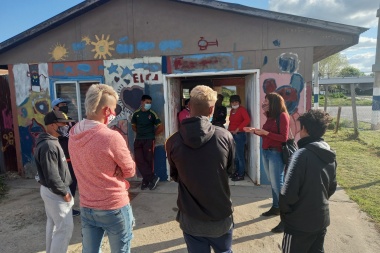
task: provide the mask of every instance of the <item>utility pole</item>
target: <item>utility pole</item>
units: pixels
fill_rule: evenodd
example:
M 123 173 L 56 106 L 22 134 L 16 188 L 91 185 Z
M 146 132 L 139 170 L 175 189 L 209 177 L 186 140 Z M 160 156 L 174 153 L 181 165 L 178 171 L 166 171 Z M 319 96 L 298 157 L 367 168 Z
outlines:
M 377 41 L 376 52 L 375 64 L 372 67 L 372 72 L 373 70 L 375 76 L 374 80 L 373 93 L 372 112 L 371 123 L 371 129 L 376 130 L 380 129 L 380 31 L 380 7 L 377 11 L 377 17 L 379 18 L 378 25 Z
M 314 64 L 314 97 L 314 104 L 313 108 L 316 109 L 320 108 L 319 107 L 319 62 L 318 62 Z M 326 100 L 326 97 L 325 98 Z

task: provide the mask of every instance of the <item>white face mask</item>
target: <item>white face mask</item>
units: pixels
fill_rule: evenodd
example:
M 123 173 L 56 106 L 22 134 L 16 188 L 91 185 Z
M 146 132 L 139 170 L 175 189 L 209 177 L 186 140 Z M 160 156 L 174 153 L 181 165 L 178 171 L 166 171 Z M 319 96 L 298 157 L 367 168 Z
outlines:
M 232 107 L 231 105 L 232 109 L 235 109 L 239 108 L 239 105 L 232 105 Z

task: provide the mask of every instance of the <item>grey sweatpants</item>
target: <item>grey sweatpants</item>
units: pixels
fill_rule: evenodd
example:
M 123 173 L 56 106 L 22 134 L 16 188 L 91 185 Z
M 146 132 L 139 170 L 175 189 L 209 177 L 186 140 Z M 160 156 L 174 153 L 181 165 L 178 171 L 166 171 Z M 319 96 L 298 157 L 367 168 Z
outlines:
M 45 210 L 47 218 L 46 229 L 46 253 L 66 253 L 68 248 L 69 243 L 71 238 L 74 226 L 72 214 L 72 207 L 74 204 L 74 200 L 73 196 L 70 202 L 66 202 L 63 200 L 63 196 L 58 195 L 49 190 L 47 187 L 41 185 L 40 189 L 40 193 L 45 205 Z M 66 190 L 70 191 L 69 188 Z

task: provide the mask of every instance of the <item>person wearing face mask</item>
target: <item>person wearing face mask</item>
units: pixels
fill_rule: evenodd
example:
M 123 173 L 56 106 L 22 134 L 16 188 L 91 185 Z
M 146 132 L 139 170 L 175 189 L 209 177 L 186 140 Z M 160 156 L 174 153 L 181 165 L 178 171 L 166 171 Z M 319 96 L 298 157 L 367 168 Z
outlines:
M 73 197 L 75 197 L 75 195 L 77 187 L 77 181 L 72 165 L 70 158 L 70 155 L 68 151 L 69 133 L 70 128 L 75 124 L 74 120 L 73 122 L 68 123 L 68 125 L 64 127 L 58 138 L 61 146 L 65 154 L 69 168 L 72 180 L 72 184 L 70 186 L 70 190 Z M 66 114 L 69 112 L 68 105 L 70 102 L 69 100 L 61 98 L 57 98 L 52 101 L 53 112 L 54 111 L 60 111 Z M 80 211 L 73 208 L 72 211 L 72 216 L 76 216 L 80 215 Z M 71 120 L 73 118 L 67 117 Z
M 136 133 L 134 144 L 134 152 L 136 164 L 143 178 L 142 180 L 141 189 L 144 190 L 148 188 L 151 190 L 155 189 L 160 178 L 154 174 L 154 163 L 153 165 L 154 158 L 155 136 L 159 134 L 163 131 L 163 127 L 160 120 L 158 116 L 151 108 L 152 102 L 152 98 L 148 95 L 143 95 L 141 98 L 141 105 L 139 109 L 135 111 L 132 117 L 131 124 L 132 122 L 132 128 Z
M 231 109 L 230 113 L 228 130 L 232 133 L 234 140 L 236 144 L 235 155 L 235 166 L 236 172 L 230 176 L 232 181 L 239 181 L 244 180 L 245 170 L 245 154 L 246 134 L 243 130 L 243 128 L 249 125 L 250 121 L 250 117 L 247 111 L 241 104 L 241 100 L 239 95 L 232 95 L 230 98 Z
M 82 238 L 83 252 L 99 252 L 104 234 L 107 233 L 109 241 L 111 252 L 130 252 L 131 242 L 133 236 L 132 231 L 134 220 L 128 194 L 129 182 L 125 179 L 135 176 L 135 163 L 132 158 L 126 142 L 120 133 L 106 126 L 115 118 L 118 96 L 114 89 L 110 86 L 105 84 L 92 84 L 86 93 L 85 106 L 87 118 L 77 123 L 70 131 L 69 151 L 71 155 L 71 159 L 78 181 L 81 211 Z
M 46 133 L 42 133 L 37 137 L 34 155 L 40 185 L 40 193 L 44 202 L 47 219 L 46 230 L 46 253 L 66 253 L 74 226 L 72 214 L 72 207 L 74 204 L 74 198 L 71 193 L 69 186 L 72 181 L 64 153 L 58 141 L 58 137 L 65 131 L 68 122 L 73 122 L 62 111 L 52 111 L 45 114 L 44 121 L 46 128 Z
M 267 119 L 262 128 L 262 129 L 247 127 L 243 129 L 247 132 L 250 132 L 260 136 L 262 139 L 262 159 L 264 168 L 272 189 L 272 207 L 261 215 L 264 216 L 276 216 L 280 215 L 279 200 L 281 187 L 283 186 L 284 178 L 284 164 L 282 160 L 282 143 L 288 139 L 289 127 L 289 116 L 283 97 L 277 93 L 273 92 L 265 95 L 265 100 L 262 105 L 262 108 Z M 284 226 L 281 221 L 276 227 L 270 230 L 275 233 L 280 233 L 284 231 Z M 276 123 L 279 119 L 279 125 Z
M 178 114 L 178 119 L 180 124 L 184 119 L 189 118 L 190 118 L 190 114 L 189 103 L 190 99 L 186 99 L 185 102 L 185 106 L 182 111 Z

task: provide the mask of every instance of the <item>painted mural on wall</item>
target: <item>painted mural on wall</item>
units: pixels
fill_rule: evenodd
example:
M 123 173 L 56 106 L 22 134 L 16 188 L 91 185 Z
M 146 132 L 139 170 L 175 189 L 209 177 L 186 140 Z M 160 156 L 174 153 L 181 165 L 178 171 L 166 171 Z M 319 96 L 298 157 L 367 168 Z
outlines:
M 43 120 L 46 113 L 51 110 L 50 102 L 49 89 L 48 64 L 44 63 L 40 64 L 18 64 L 13 66 L 12 71 L 14 78 L 16 94 L 16 99 L 18 123 L 18 127 L 20 135 L 20 139 L 23 165 L 25 170 L 25 177 L 34 177 L 34 170 L 29 168 L 34 168 L 34 160 L 33 156 L 35 145 L 35 141 L 38 134 L 45 131 Z
M 66 45 L 65 43 L 59 42 L 53 45 L 48 53 L 50 55 L 49 59 L 56 61 L 65 61 L 70 54 L 81 57 L 83 56 L 85 51 L 90 53 L 94 59 L 99 59 L 122 58 L 135 53 L 146 53 L 153 52 L 153 50 L 159 50 L 162 54 L 175 53 L 181 53 L 183 48 L 183 44 L 182 40 L 174 39 L 162 40 L 157 42 L 155 41 L 145 41 L 131 42 L 128 36 L 123 36 L 119 38 L 115 38 L 109 34 L 104 34 L 96 35 L 88 35 L 82 36 L 82 40 L 71 42 L 71 47 Z M 219 42 L 209 42 L 201 38 L 198 42 L 200 50 L 206 50 L 208 46 L 217 46 Z
M 260 78 L 262 85 L 263 92 L 261 95 L 261 101 L 264 101 L 266 94 L 273 92 L 277 92 L 284 98 L 286 105 L 288 111 L 290 116 L 290 125 L 293 136 L 300 132 L 298 118 L 303 112 L 305 103 L 304 78 L 298 73 L 297 73 L 300 61 L 297 54 L 289 53 L 283 53 L 276 59 L 281 73 L 265 73 L 261 74 Z M 265 117 L 261 115 L 261 122 L 265 122 Z
M 136 110 L 140 107 L 141 97 L 144 94 L 149 94 L 153 99 L 152 108 L 164 122 L 164 111 L 163 106 L 164 104 L 161 57 L 145 57 L 143 58 L 129 59 L 107 60 L 104 61 L 104 72 L 105 82 L 113 87 L 118 93 L 120 98 L 118 103 L 121 107 L 121 112 L 115 121 L 120 120 L 130 120 L 133 113 Z M 156 142 L 159 146 L 164 143 L 163 137 L 159 137 Z M 133 135 L 129 137 L 133 139 Z
M 11 102 L 11 98 L 9 85 L 7 77 L 3 76 L 0 76 L 0 124 L 1 142 L 1 151 L 0 159 L 3 158 L 3 161 L 0 161 L 0 164 L 5 166 L 1 168 L 1 172 L 10 171 L 17 171 L 17 160 L 15 144 L 14 135 L 13 117 L 12 113 Z

